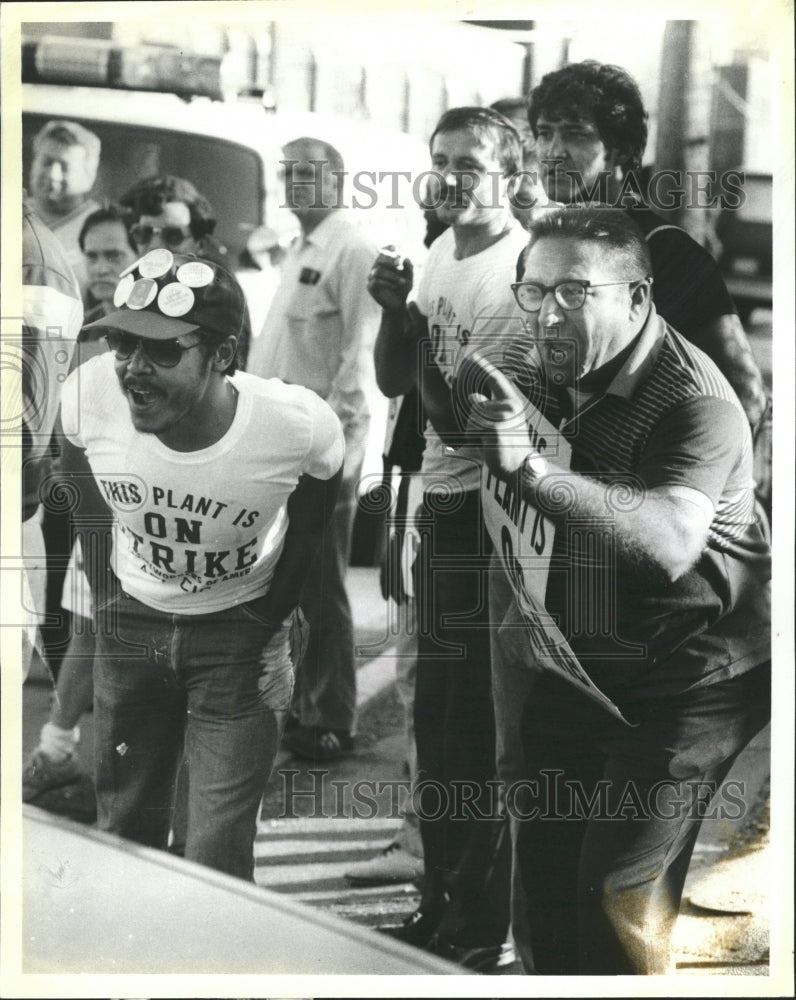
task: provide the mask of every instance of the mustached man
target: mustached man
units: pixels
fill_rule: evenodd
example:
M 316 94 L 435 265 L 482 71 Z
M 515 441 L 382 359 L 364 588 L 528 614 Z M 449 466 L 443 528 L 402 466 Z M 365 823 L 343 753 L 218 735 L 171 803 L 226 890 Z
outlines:
M 185 857 L 251 881 L 253 874 L 253 844 L 259 803 L 277 751 L 290 702 L 299 630 L 295 627 L 301 588 L 338 489 L 344 449 L 340 423 L 329 407 L 312 391 L 235 371 L 236 342 L 244 317 L 243 297 L 230 275 L 215 263 L 161 249 L 149 252 L 122 276 L 115 295 L 116 310 L 99 320 L 111 351 L 86 362 L 70 376 L 63 390 L 63 429 L 74 447 L 69 464 L 76 476 L 88 469 L 114 516 L 110 595 L 98 605 L 95 689 L 95 766 L 99 827 L 154 847 L 166 848 L 174 781 L 183 749 L 191 771 Z

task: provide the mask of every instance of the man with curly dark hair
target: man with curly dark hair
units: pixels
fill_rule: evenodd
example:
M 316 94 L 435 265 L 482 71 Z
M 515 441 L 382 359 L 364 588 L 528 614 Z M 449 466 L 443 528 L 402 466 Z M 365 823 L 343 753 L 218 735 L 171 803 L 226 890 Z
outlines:
M 717 364 L 737 395 L 748 418 L 755 440 L 755 470 L 768 466 L 757 453 L 766 447 L 765 425 L 770 418 L 770 401 L 747 337 L 719 269 L 711 254 L 679 227 L 671 224 L 638 198 L 628 197 L 626 192 L 643 188 L 637 176 L 631 185 L 629 175 L 639 172 L 648 135 L 647 116 L 639 86 L 623 68 L 588 60 L 546 74 L 529 95 L 528 115 L 540 163 L 542 181 L 550 198 L 558 202 L 606 202 L 627 209 L 644 234 L 651 254 L 655 279 L 652 291 L 655 306 L 664 319 L 702 350 Z M 770 482 L 758 475 L 756 493 L 770 519 Z
M 543 174 L 548 195 L 563 203 L 573 201 L 602 174 L 603 186 L 599 193 L 606 195 L 614 193 L 604 183 L 621 179 L 628 170 L 639 170 L 647 138 L 647 116 L 639 88 L 633 79 L 621 68 L 588 60 L 545 75 L 539 85 L 530 92 L 528 118 L 544 165 Z
M 131 209 L 137 219 L 135 241 L 140 251 L 144 253 L 165 243 L 169 250 L 185 253 L 210 250 L 211 255 L 223 255 L 217 244 L 209 239 L 216 227 L 216 220 L 211 205 L 189 180 L 171 175 L 160 175 L 146 178 L 137 182 L 122 198 L 122 204 Z M 162 222 L 163 228 L 155 233 L 150 231 Z

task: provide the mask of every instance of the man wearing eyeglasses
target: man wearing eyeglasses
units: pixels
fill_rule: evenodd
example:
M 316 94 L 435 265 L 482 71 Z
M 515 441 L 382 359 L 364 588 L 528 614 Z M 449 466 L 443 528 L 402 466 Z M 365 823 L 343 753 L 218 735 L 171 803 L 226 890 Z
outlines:
M 95 675 L 95 769 L 99 827 L 151 846 L 166 848 L 176 771 L 183 748 L 190 771 L 185 857 L 251 881 L 253 874 L 253 843 L 260 800 L 278 748 L 292 693 L 293 663 L 301 653 L 298 607 L 301 588 L 338 489 L 344 446 L 339 422 L 329 407 L 309 390 L 235 371 L 236 338 L 243 322 L 244 306 L 238 286 L 225 270 L 212 262 L 160 249 L 149 252 L 123 275 L 114 295 L 116 310 L 91 327 L 103 330 L 111 353 L 88 360 L 65 382 L 62 412 L 64 432 L 73 445 L 69 466 L 77 477 L 87 466 L 114 517 L 111 596 L 96 608 L 97 644 Z
M 527 339 L 507 352 L 502 371 L 485 356 L 473 355 L 460 369 L 457 388 L 470 407 L 469 434 L 486 465 L 484 497 L 490 526 L 490 495 L 502 498 L 501 511 L 519 513 L 494 540 L 504 567 L 490 578 L 490 607 L 500 610 L 493 663 L 500 775 L 512 818 L 516 868 L 512 929 L 526 969 L 539 974 L 665 974 L 672 971 L 670 944 L 688 865 L 702 818 L 739 752 L 765 724 L 770 714 L 770 553 L 754 508 L 751 432 L 737 397 L 711 360 L 663 321 L 651 303 L 651 261 L 644 237 L 623 212 L 573 207 L 537 219 L 513 289 L 527 324 Z
M 637 83 L 623 68 L 587 60 L 546 74 L 529 95 L 528 116 L 541 166 L 541 179 L 550 198 L 562 203 L 608 202 L 629 212 L 643 231 L 648 242 L 656 277 L 653 296 L 658 312 L 681 333 L 711 357 L 738 396 L 755 435 L 757 496 L 771 520 L 770 426 L 771 412 L 766 388 L 747 337 L 721 273 L 712 255 L 685 231 L 657 213 L 640 199 L 641 185 L 638 175 L 647 139 L 647 115 Z M 665 196 L 666 186 L 656 184 L 666 173 L 654 175 L 649 189 Z

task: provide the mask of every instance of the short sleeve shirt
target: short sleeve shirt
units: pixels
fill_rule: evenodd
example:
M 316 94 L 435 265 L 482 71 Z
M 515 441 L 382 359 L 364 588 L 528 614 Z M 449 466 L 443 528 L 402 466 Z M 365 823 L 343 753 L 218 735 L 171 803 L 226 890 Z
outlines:
M 208 448 L 192 452 L 173 452 L 154 435 L 139 433 L 132 424 L 127 403 L 116 377 L 110 353 L 88 360 L 71 374 L 64 387 L 62 417 L 66 437 L 85 451 L 95 479 L 114 516 L 113 567 L 125 591 L 148 606 L 164 612 L 190 615 L 216 612 L 266 594 L 283 547 L 288 521 L 287 502 L 302 475 L 330 479 L 343 464 L 344 444 L 340 423 L 326 403 L 307 389 L 238 372 L 230 378 L 239 395 L 233 423 L 223 438 Z
M 417 306 L 428 322 L 434 361 L 450 385 L 462 356 L 477 341 L 498 344 L 520 332 L 521 319 L 510 285 L 514 281 L 518 256 L 528 243 L 528 234 L 517 223 L 496 243 L 479 253 L 461 260 L 456 259 L 453 229 L 444 231 L 431 246 L 417 294 Z M 460 491 L 473 490 L 480 487 L 480 464 L 473 459 L 450 454 L 431 424 L 427 422 L 425 432 L 426 441 L 421 471 L 428 485 L 437 479 L 448 488 L 454 478 Z
M 628 213 L 644 233 L 651 256 L 654 276 L 652 291 L 657 312 L 675 329 L 698 346 L 700 335 L 708 325 L 721 316 L 734 314 L 736 309 L 718 266 L 711 254 L 682 229 L 671 224 L 643 204 L 628 209 Z
M 614 487 L 611 494 L 618 507 L 632 494 L 622 484 L 638 489 L 680 485 L 705 494 L 715 510 L 705 550 L 694 567 L 673 583 L 625 566 L 615 558 L 610 516 L 600 523 L 566 523 L 557 529 L 545 603 L 593 680 L 610 696 L 630 698 L 672 695 L 748 670 L 770 657 L 770 553 L 755 515 L 750 431 L 739 402 L 712 361 L 652 313 L 631 356 L 606 393 L 585 403 L 570 420 L 562 420 L 562 400 L 551 392 L 544 396 L 544 411 L 572 445 L 572 470 Z M 623 384 L 623 377 L 646 356 L 650 368 L 632 389 Z
M 379 251 L 341 211 L 334 211 L 307 236 L 298 238 L 290 248 L 281 268 L 282 276 L 261 332 L 250 348 L 248 371 L 266 378 L 274 377 L 310 388 L 327 401 L 343 423 L 344 430 L 362 423 L 368 418 L 367 395 L 373 384 L 373 349 L 381 318 L 381 309 L 367 290 L 367 276 Z

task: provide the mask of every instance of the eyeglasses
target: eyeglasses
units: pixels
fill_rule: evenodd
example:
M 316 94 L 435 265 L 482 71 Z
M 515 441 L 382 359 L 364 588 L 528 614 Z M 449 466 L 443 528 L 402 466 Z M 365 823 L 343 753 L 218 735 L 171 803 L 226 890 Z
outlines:
M 201 344 L 202 340 L 188 346 L 183 346 L 177 338 L 162 340 L 143 338 L 124 332 L 115 331 L 107 333 L 104 337 L 110 349 L 119 361 L 129 360 L 139 347 L 145 356 L 158 367 L 171 368 L 178 365 L 184 353 Z
M 533 282 L 520 282 L 512 283 L 511 287 L 517 303 L 522 310 L 532 313 L 538 312 L 541 308 L 545 295 L 552 291 L 556 301 L 564 310 L 571 311 L 581 308 L 585 302 L 588 289 L 593 288 L 629 284 L 647 279 L 638 279 L 601 283 L 593 283 L 584 279 L 570 279 L 551 286 L 547 286 Z
M 155 235 L 159 235 L 167 247 L 176 248 L 182 244 L 184 240 L 192 235 L 190 227 L 170 226 L 159 227 L 143 224 L 134 224 L 130 230 L 130 236 L 137 245 L 148 245 Z

